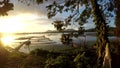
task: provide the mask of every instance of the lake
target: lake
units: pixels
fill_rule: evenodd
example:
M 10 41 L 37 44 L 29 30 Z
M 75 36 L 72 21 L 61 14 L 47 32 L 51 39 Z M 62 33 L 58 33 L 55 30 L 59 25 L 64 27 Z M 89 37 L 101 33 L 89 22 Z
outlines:
M 64 48 L 68 49 L 73 48 L 71 46 L 63 45 L 60 40 L 61 36 L 62 33 L 46 33 L 42 34 L 26 34 L 22 35 L 24 34 L 18 35 L 20 34 L 16 35 L 18 34 L 14 35 L 16 34 L 5 35 L 3 36 L 5 40 L 10 41 L 6 39 L 9 38 L 7 39 L 14 38 L 13 42 L 12 40 L 10 44 L 5 44 L 5 46 L 9 46 L 13 48 L 14 48 L 18 47 L 21 43 L 27 41 L 29 37 L 30 39 L 31 37 L 31 41 L 30 50 L 33 50 L 38 48 L 42 49 L 51 50 L 66 49 Z M 91 34 L 96 34 L 93 32 L 86 32 L 85 34 L 86 36 L 85 37 L 81 36 L 80 36 L 77 38 L 73 37 L 73 43 L 77 44 L 75 45 L 80 45 L 81 43 L 85 43 L 85 44 L 90 46 L 95 44 L 96 40 L 96 36 Z M 28 53 L 29 51 L 27 47 L 27 46 L 24 45 L 18 50 L 22 52 Z M 116 37 L 115 36 L 111 36 L 108 38 L 112 41 L 116 39 Z M 82 40 L 84 37 L 85 41 Z

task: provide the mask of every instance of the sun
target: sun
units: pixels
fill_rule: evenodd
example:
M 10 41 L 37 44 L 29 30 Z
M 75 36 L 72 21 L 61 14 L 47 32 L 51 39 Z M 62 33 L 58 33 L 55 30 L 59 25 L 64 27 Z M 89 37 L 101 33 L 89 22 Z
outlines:
M 6 37 L 2 37 L 1 40 L 4 45 L 5 46 L 9 46 L 13 43 L 14 39 L 12 36 L 4 36 Z

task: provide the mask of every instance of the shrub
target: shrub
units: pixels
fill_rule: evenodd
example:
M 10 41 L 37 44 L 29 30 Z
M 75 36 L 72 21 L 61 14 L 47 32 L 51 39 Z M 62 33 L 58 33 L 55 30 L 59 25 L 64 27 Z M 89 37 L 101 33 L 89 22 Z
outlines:
M 46 62 L 45 68 L 75 68 L 74 64 L 70 59 L 68 56 L 58 56 L 58 57 L 54 59 L 52 58 L 48 58 L 48 60 Z
M 36 49 L 30 52 L 31 55 L 40 56 L 47 57 L 47 55 L 49 52 L 50 51 L 40 49 Z

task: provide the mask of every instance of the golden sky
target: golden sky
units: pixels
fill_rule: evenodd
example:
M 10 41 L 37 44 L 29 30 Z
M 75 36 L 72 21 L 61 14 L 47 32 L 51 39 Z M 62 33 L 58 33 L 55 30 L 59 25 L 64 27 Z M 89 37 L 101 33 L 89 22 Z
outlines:
M 40 5 L 33 4 L 29 6 L 28 6 L 25 4 L 21 3 L 16 0 L 11 0 L 11 1 L 14 5 L 14 10 L 8 12 L 8 16 L 1 16 L 0 19 L 0 32 L 43 32 L 49 30 L 53 30 L 54 28 L 52 24 L 51 25 L 52 21 L 53 20 L 48 19 L 46 14 L 47 14 L 45 6 L 44 5 L 46 4 Z

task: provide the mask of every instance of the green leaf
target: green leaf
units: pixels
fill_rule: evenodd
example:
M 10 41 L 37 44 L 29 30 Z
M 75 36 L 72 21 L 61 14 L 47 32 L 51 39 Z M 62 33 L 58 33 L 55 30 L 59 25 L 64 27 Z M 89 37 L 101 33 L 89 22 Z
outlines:
M 36 0 L 36 3 L 39 4 L 43 3 L 43 0 Z

